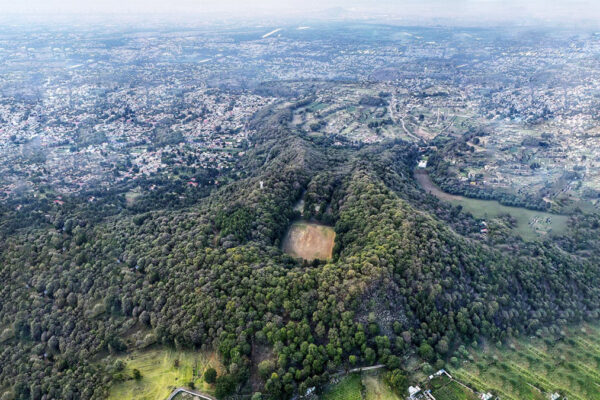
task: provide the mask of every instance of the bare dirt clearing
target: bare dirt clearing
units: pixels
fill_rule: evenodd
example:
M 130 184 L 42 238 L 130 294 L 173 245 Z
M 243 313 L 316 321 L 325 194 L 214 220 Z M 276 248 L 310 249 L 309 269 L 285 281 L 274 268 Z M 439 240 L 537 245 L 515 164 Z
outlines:
M 326 260 L 331 258 L 335 237 L 335 231 L 330 227 L 315 223 L 299 222 L 292 224 L 287 233 L 283 242 L 282 250 L 294 257 L 309 260 L 319 259 Z

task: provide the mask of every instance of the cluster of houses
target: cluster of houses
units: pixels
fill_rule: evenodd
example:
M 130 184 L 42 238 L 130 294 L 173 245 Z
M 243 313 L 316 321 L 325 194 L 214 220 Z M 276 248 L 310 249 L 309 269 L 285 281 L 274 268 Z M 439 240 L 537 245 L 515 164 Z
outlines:
M 228 93 L 200 86 L 179 87 L 176 93 L 171 85 L 162 84 L 152 87 L 117 87 L 102 90 L 99 84 L 76 85 L 75 77 L 73 81 L 63 81 L 46 85 L 44 101 L 36 102 L 12 99 L 9 103 L 0 101 L 0 174 L 4 178 L 0 184 L 0 199 L 47 185 L 62 193 L 73 193 L 85 188 L 107 186 L 112 182 L 130 180 L 162 172 L 170 172 L 178 166 L 201 169 L 212 168 L 219 170 L 232 166 L 237 156 L 243 154 L 250 130 L 247 123 L 249 117 L 269 103 L 272 99 L 248 93 Z
M 408 400 L 437 400 L 434 396 L 431 389 L 424 390 L 419 386 L 409 386 L 408 393 L 409 393 Z M 428 380 L 431 381 L 437 378 L 442 377 L 446 377 L 450 381 L 454 381 L 468 389 L 469 391 L 473 391 L 472 390 L 453 378 L 445 369 L 441 369 L 431 375 L 429 375 Z M 496 400 L 495 396 L 491 393 L 487 392 L 488 393 L 476 393 L 478 399 L 483 400 Z

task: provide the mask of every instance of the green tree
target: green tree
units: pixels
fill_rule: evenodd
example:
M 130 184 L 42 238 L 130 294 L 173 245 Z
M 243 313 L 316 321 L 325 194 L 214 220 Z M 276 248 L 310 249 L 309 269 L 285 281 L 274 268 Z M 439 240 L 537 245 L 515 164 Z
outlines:
M 141 372 L 137 369 L 133 369 L 132 371 L 133 377 L 135 380 L 139 380 L 143 377 L 142 376 Z
M 433 361 L 434 357 L 435 357 L 435 353 L 433 349 L 429 344 L 425 343 L 424 343 L 419 347 L 418 352 L 419 356 L 426 361 Z
M 408 387 L 408 381 L 406 377 L 400 369 L 394 369 L 394 370 L 386 372 L 384 376 L 384 381 L 400 396 L 404 396 Z
M 205 371 L 204 376 L 205 383 L 206 382 L 210 384 L 214 384 L 216 382 L 217 378 L 217 372 L 214 368 L 210 367 Z

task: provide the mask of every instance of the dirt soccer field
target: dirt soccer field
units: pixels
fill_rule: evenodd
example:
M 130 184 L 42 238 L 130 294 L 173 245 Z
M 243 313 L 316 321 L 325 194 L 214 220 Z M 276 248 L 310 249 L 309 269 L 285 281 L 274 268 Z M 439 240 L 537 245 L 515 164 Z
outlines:
M 331 258 L 335 237 L 335 231 L 330 227 L 314 223 L 300 222 L 295 222 L 290 228 L 287 233 L 283 242 L 283 250 L 293 257 L 309 260 L 319 259 L 326 260 Z

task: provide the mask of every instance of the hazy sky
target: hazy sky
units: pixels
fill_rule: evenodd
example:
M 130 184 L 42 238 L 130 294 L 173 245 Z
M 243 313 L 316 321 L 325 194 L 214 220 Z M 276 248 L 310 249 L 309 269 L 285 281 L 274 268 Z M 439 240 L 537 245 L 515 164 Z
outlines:
M 379 16 L 386 14 L 391 17 L 406 19 L 448 19 L 480 21 L 520 21 L 526 19 L 539 21 L 550 20 L 571 23 L 579 20 L 600 21 L 600 0 L 300 0 L 142 0 L 0 0 L 0 14 L 37 14 L 48 15 L 73 14 L 85 14 L 89 15 L 110 13 L 127 14 L 153 14 L 193 16 L 205 16 L 216 13 L 234 16 L 250 17 L 254 15 L 317 16 L 326 17 L 327 13 L 322 11 L 333 8 L 342 7 L 347 11 L 343 15 L 350 18 L 370 15 Z

